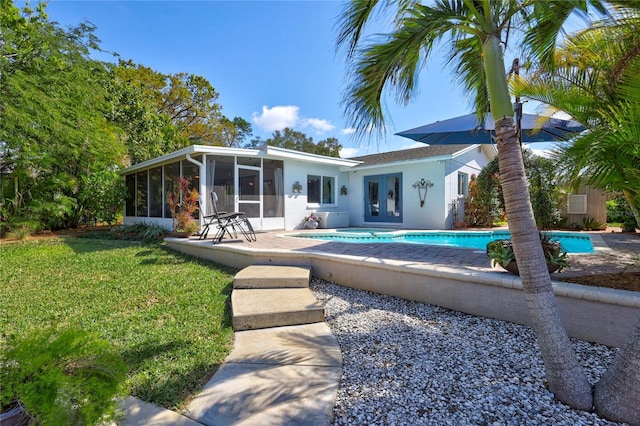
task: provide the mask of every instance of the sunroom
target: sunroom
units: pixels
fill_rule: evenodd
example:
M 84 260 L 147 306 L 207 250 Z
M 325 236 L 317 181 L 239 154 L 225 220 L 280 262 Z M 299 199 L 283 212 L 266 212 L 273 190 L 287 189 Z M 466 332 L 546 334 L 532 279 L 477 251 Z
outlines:
M 154 223 L 171 230 L 172 224 L 171 212 L 167 200 L 167 193 L 177 188 L 181 177 L 187 179 L 193 188 L 198 190 L 200 198 L 200 211 L 196 213 L 198 221 L 205 215 L 214 213 L 210 193 L 215 192 L 217 196 L 217 207 L 219 211 L 241 211 L 245 213 L 255 230 L 293 229 L 300 226 L 304 217 L 311 212 L 324 211 L 345 211 L 348 207 L 348 200 L 339 192 L 339 188 L 348 184 L 348 176 L 341 168 L 349 168 L 360 163 L 355 161 L 304 153 L 280 148 L 267 146 L 262 149 L 243 149 L 193 145 L 158 158 L 137 164 L 123 171 L 127 189 L 124 217 L 124 224 L 141 223 Z

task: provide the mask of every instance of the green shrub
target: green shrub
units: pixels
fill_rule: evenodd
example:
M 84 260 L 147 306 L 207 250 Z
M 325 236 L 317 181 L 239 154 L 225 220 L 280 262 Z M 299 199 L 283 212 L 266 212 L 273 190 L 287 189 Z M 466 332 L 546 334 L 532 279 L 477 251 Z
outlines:
M 584 217 L 582 220 L 585 229 L 589 231 L 592 230 L 600 230 L 606 228 L 604 227 L 606 226 L 599 222 L 595 219 L 590 217 Z
M 615 198 L 612 200 L 607 201 L 607 223 L 621 223 L 624 232 L 635 232 L 637 224 L 635 218 L 627 200 L 622 193 L 616 193 Z
M 113 226 L 109 232 L 99 231 L 87 233 L 79 236 L 82 238 L 89 238 L 115 240 L 125 240 L 151 242 L 160 241 L 167 235 L 167 231 L 163 226 L 152 224 L 139 223 L 139 224 Z
M 115 416 L 116 402 L 114 398 L 118 394 L 125 379 L 126 367 L 119 354 L 114 351 L 108 342 L 98 339 L 94 334 L 75 328 L 59 329 L 50 328 L 42 330 L 36 330 L 24 337 L 11 336 L 5 343 L 0 360 L 0 406 L 6 406 L 15 401 L 19 401 L 37 424 L 50 425 L 64 425 L 91 424 L 111 419 Z

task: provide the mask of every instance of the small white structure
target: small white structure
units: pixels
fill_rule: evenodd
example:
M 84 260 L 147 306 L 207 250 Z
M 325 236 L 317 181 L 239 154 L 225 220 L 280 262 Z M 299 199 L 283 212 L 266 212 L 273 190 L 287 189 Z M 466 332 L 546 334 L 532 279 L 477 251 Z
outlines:
M 313 212 L 322 217 L 320 227 L 331 228 L 354 226 L 379 226 L 405 228 L 450 229 L 456 220 L 463 220 L 463 202 L 468 190 L 469 176 L 477 173 L 497 154 L 493 145 L 455 145 L 429 146 L 347 159 L 316 155 L 268 146 L 261 149 L 240 149 L 194 145 L 158 158 L 137 164 L 123 171 L 128 191 L 124 219 L 125 224 L 141 222 L 156 223 L 171 229 L 172 221 L 166 198 L 168 192 L 176 188 L 180 177 L 186 177 L 200 194 L 201 217 L 212 212 L 210 193 L 217 193 L 219 211 L 244 211 L 256 230 L 298 229 L 302 227 L 304 217 Z

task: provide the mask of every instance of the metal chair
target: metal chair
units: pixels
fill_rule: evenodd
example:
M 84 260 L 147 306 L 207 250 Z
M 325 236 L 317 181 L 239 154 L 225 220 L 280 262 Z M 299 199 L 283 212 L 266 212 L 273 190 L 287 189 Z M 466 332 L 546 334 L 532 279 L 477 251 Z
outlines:
M 212 191 L 211 196 L 214 213 L 205 217 L 206 222 L 201 233 L 200 238 L 206 238 L 208 234 L 210 226 L 216 224 L 216 232 L 213 238 L 213 243 L 219 242 L 227 235 L 232 239 L 236 239 L 239 231 L 248 242 L 256 241 L 256 237 L 255 232 L 244 212 L 220 212 L 217 208 L 217 202 L 218 198 L 216 193 Z

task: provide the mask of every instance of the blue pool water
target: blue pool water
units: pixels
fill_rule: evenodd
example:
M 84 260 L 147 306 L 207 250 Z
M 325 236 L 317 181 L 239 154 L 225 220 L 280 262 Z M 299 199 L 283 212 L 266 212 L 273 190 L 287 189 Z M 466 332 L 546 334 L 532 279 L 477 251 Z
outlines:
M 317 232 L 291 235 L 296 237 L 350 243 L 407 243 L 478 249 L 485 250 L 487 244 L 491 241 L 510 238 L 509 231 L 401 231 L 366 229 L 351 229 L 332 232 Z M 554 240 L 559 241 L 563 249 L 570 253 L 593 253 L 594 249 L 589 235 L 572 232 L 562 232 L 550 231 L 546 233 Z

